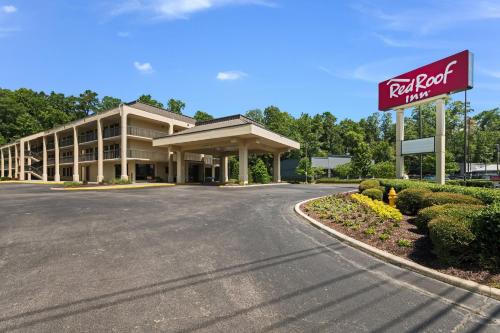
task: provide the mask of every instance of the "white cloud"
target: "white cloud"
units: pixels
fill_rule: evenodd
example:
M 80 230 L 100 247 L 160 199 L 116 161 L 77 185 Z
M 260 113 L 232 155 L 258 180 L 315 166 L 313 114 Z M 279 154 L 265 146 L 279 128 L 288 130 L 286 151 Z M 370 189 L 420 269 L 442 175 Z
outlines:
M 148 62 L 142 63 L 135 61 L 134 63 L 134 67 L 140 72 L 144 74 L 152 73 L 153 71 L 152 65 Z
M 384 43 L 385 45 L 396 48 L 404 48 L 427 49 L 434 49 L 451 48 L 450 43 L 441 41 L 426 41 L 407 39 L 401 40 L 390 37 L 382 34 L 374 33 L 373 35 Z
M 118 31 L 117 36 L 122 38 L 126 38 L 130 36 L 130 33 L 128 32 L 119 32 Z
M 247 74 L 241 71 L 222 71 L 224 72 L 219 72 L 216 77 L 217 79 L 222 81 L 231 80 L 236 80 L 244 78 Z
M 6 6 L 2 6 L 1 9 L 4 13 L 10 14 L 16 12 L 17 10 L 17 8 L 15 6 L 11 5 L 4 5 Z
M 120 3 L 111 10 L 111 14 L 113 16 L 131 13 L 141 13 L 162 19 L 186 19 L 193 13 L 215 8 L 227 6 L 246 5 L 256 5 L 272 7 L 276 5 L 270 0 L 127 0 Z

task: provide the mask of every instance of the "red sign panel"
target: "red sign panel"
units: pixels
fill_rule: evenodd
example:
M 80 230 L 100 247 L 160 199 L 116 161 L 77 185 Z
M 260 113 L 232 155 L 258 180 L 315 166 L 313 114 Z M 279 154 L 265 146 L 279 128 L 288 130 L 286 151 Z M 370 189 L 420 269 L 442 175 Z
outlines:
M 385 111 L 391 109 L 407 104 L 444 94 L 452 93 L 472 88 L 473 72 L 472 74 L 473 58 L 472 53 L 466 50 L 456 54 L 427 65 L 390 79 L 379 83 L 379 110 Z

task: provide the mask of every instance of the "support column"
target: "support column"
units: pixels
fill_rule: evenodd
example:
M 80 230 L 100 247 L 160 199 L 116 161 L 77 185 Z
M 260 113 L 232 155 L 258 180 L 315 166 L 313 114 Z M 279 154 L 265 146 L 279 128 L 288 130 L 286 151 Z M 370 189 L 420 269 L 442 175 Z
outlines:
M 436 135 L 435 139 L 436 149 L 436 182 L 441 185 L 445 183 L 445 120 L 445 103 L 444 99 L 438 99 L 436 102 Z
M 404 175 L 404 158 L 402 154 L 402 142 L 404 139 L 404 109 L 397 109 L 396 112 L 396 178 L 402 179 Z
M 59 158 L 59 146 L 58 137 L 57 133 L 54 133 L 54 139 L 55 157 L 55 166 L 54 181 L 58 182 L 60 181 L 60 177 Z
M 14 144 L 14 162 L 15 168 L 14 175 L 15 179 L 19 180 L 19 157 L 17 144 Z
M 76 127 L 77 126 L 73 127 L 73 181 L 75 182 L 79 182 L 79 152 L 78 135 L 78 131 Z
M 8 150 L 8 177 L 11 178 L 12 178 L 12 157 L 11 148 L 9 145 Z
M 278 183 L 281 182 L 281 172 L 280 167 L 281 167 L 280 163 L 281 153 L 274 153 L 273 164 L 273 181 Z
M 247 185 L 248 183 L 248 144 L 244 142 L 239 144 L 239 181 L 241 185 Z
M 128 180 L 127 163 L 127 112 L 122 105 L 121 110 L 121 147 L 120 145 L 121 151 L 120 155 L 121 159 L 121 179 L 124 180 Z
M 48 180 L 47 173 L 47 140 L 45 136 L 43 136 L 42 139 L 43 150 L 42 155 L 43 162 L 42 163 L 42 179 L 43 181 L 47 181 Z
M 167 151 L 168 157 L 168 173 L 167 180 L 169 183 L 173 183 L 174 179 L 173 160 L 173 153 L 171 147 L 168 147 Z M 168 131 L 168 135 L 174 134 L 173 133 L 173 124 L 169 124 Z
M 228 157 L 227 155 L 223 155 L 222 157 L 221 155 L 221 162 L 220 166 L 221 166 L 220 170 L 221 176 L 221 182 L 225 183 L 228 182 L 228 176 L 229 178 L 228 171 Z
M 97 172 L 97 182 L 99 183 L 103 182 L 104 178 L 103 173 L 103 141 L 102 124 L 102 120 L 98 118 L 97 123 L 97 137 L 98 143 L 97 147 L 98 151 Z
M 32 175 L 31 172 L 32 159 L 31 157 L 32 155 L 31 150 L 30 141 L 27 141 L 27 150 L 30 152 L 30 156 L 28 156 L 28 160 L 27 161 L 29 169 L 28 173 L 27 174 L 27 179 L 30 180 L 31 180 Z
M 5 177 L 5 173 L 4 169 L 5 165 L 4 160 L 4 153 L 3 149 L 0 149 L 0 159 L 1 157 L 0 166 L 0 177 Z
M 215 181 L 215 160 L 214 162 L 215 157 L 212 156 L 212 168 L 211 173 L 212 181 Z
M 19 175 L 19 180 L 25 180 L 25 148 L 24 141 L 22 140 L 20 140 L 20 144 L 19 161 L 19 171 L 18 177 Z
M 179 150 L 179 151 L 176 152 L 177 156 L 177 176 L 176 183 L 179 184 L 184 184 L 185 182 L 185 169 L 184 152 L 183 152 Z

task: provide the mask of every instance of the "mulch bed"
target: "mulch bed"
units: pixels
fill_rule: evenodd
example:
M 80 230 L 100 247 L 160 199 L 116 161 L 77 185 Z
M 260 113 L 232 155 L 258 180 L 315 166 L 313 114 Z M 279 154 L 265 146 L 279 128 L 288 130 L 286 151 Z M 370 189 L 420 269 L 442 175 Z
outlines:
M 309 207 L 307 203 L 300 206 L 301 210 L 311 217 L 327 226 L 353 238 L 380 249 L 430 268 L 434 269 L 443 273 L 495 287 L 500 288 L 500 273 L 493 273 L 482 269 L 471 264 L 466 267 L 453 267 L 445 266 L 440 263 L 432 252 L 432 245 L 428 236 L 419 232 L 415 225 L 412 223 L 413 217 L 405 216 L 398 226 L 392 226 L 388 229 L 383 223 L 378 226 L 375 234 L 367 234 L 365 231 L 368 226 L 374 224 L 380 218 L 370 211 L 363 209 L 356 212 L 342 213 L 340 217 L 332 218 L 325 217 L 325 214 L 319 214 Z M 338 223 L 339 220 L 363 221 L 356 227 L 345 223 Z M 390 238 L 382 240 L 377 236 L 384 232 L 384 228 L 389 230 Z M 412 246 L 404 247 L 397 244 L 400 239 L 410 240 Z M 350 200 L 346 195 L 344 200 Z

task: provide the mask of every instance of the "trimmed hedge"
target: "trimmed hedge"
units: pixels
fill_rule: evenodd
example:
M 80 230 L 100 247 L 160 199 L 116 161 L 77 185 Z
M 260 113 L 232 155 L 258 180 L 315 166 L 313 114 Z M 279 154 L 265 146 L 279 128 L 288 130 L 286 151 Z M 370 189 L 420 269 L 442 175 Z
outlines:
M 482 201 L 478 199 L 471 196 L 462 194 L 445 192 L 437 192 L 433 193 L 430 193 L 424 196 L 421 204 L 421 208 L 424 208 L 432 206 L 448 204 L 462 204 L 477 205 L 481 205 Z
M 317 180 L 316 179 L 316 183 L 323 183 L 342 184 L 358 184 L 362 182 L 364 180 L 358 179 L 350 179 L 330 178 L 321 178 Z M 302 179 L 304 178 L 302 175 Z
M 481 205 L 448 204 L 440 205 L 424 208 L 419 211 L 417 216 L 415 220 L 415 224 L 421 232 L 428 232 L 428 223 L 432 220 L 439 217 L 443 217 L 450 216 L 453 218 L 471 218 L 477 214 L 479 210 L 483 209 L 485 207 Z
M 441 262 L 450 265 L 459 265 L 465 262 L 473 260 L 475 256 L 472 245 L 476 238 L 476 237 L 471 230 L 471 220 L 462 218 L 453 218 L 449 217 L 439 217 L 432 220 L 429 224 L 429 233 L 433 246 L 433 251 Z
M 399 210 L 405 214 L 410 215 L 415 215 L 422 207 L 423 200 L 426 195 L 432 194 L 431 190 L 424 188 L 409 188 L 399 192 L 396 201 L 396 206 Z
M 380 183 L 378 180 L 374 179 L 368 179 L 370 180 L 365 180 L 360 183 L 359 187 L 359 191 L 362 192 L 368 189 L 375 188 L 379 188 L 380 184 Z
M 500 203 L 497 203 L 482 210 L 474 217 L 472 225 L 472 232 L 476 235 L 477 247 L 479 255 L 480 264 L 494 271 L 500 271 Z
M 364 195 L 371 198 L 371 199 L 376 200 L 383 201 L 383 191 L 377 188 L 370 188 L 365 190 L 361 193 Z
M 469 180 L 451 180 L 446 182 L 446 185 L 454 185 L 470 187 L 492 188 L 494 188 L 494 184 L 492 181 L 488 180 L 476 180 L 473 179 Z
M 387 193 L 392 186 L 398 193 L 403 190 L 409 188 L 426 188 L 434 192 L 446 192 L 455 193 L 473 196 L 474 197 L 489 205 L 495 202 L 500 202 L 500 191 L 494 189 L 448 185 L 440 185 L 433 183 L 409 180 L 389 179 L 381 179 L 380 181 L 381 185 L 385 187 Z

